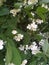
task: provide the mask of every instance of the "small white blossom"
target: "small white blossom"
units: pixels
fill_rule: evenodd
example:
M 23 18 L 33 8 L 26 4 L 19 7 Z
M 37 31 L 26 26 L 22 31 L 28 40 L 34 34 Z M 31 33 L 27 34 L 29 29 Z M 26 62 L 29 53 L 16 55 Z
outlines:
M 29 48 L 32 52 L 32 54 L 36 54 L 40 52 L 40 50 L 36 44 L 36 42 L 33 42 L 33 44 L 29 46 Z
M 17 34 L 17 31 L 16 30 L 12 30 L 12 34 L 15 34 L 13 35 Z
M 21 10 L 19 9 L 12 9 L 11 11 L 10 9 L 10 13 L 12 13 L 15 18 L 16 14 Z
M 45 5 L 43 2 L 42 7 L 45 7 L 43 8 L 48 9 L 48 5 Z
M 39 1 L 37 0 L 28 0 L 28 4 L 30 5 L 31 4 L 35 4 Z
M 37 24 L 39 24 L 43 23 L 43 20 L 38 19 L 36 20 Z
M 38 47 L 34 45 L 30 45 L 30 49 L 32 50 L 36 50 L 37 48 Z
M 46 4 L 44 8 L 47 9 L 48 9 L 48 6 Z
M 28 50 L 29 48 L 29 46 L 27 44 L 25 49 Z
M 35 22 L 30 23 L 32 24 L 28 24 L 27 29 L 31 30 L 32 31 L 36 31 L 38 26 L 37 25 Z
M 31 30 L 36 31 L 38 26 L 37 27 L 37 23 L 36 25 L 34 21 L 31 25 Z
M 43 2 L 42 7 L 45 7 L 45 4 Z
M 27 54 L 27 50 L 29 50 L 29 46 L 27 45 L 23 46 L 25 45 L 20 45 L 19 49 L 20 51 L 24 51 L 24 54 Z
M 14 35 L 14 39 L 17 41 L 21 41 L 23 39 L 23 35 L 21 34 L 17 34 L 15 37 Z
M 20 45 L 19 50 L 24 51 L 24 46 L 22 45 Z
M 3 61 L 5 62 L 6 60 L 4 57 Z
M 27 64 L 27 60 L 25 60 L 27 59 L 23 60 L 21 65 L 26 65 Z
M 36 55 L 36 54 L 41 52 L 37 49 L 38 50 L 34 50 L 33 49 L 32 54 Z
M 0 50 L 4 49 L 3 48 L 4 43 L 3 40 L 0 40 Z
M 35 40 L 34 42 L 32 42 L 33 45 L 37 45 L 36 44 Z
M 34 17 L 35 14 L 31 12 L 32 16 Z
M 28 24 L 27 29 L 31 30 L 31 26 L 32 25 Z

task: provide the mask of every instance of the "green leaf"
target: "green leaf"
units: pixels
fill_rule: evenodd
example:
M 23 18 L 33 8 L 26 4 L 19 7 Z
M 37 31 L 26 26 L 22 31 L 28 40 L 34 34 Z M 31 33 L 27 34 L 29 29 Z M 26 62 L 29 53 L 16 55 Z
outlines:
M 0 16 L 8 15 L 9 13 L 9 9 L 4 7 L 3 7 L 1 8 L 0 9 Z
M 44 37 L 42 35 L 36 34 L 34 38 L 38 41 L 39 41 Z
M 23 10 L 27 13 L 26 14 L 31 18 L 34 18 L 30 12 L 26 9 Z
M 23 42 L 24 44 L 28 44 L 30 41 L 30 35 L 28 33 L 24 33 L 24 38 Z
M 19 54 L 17 49 L 14 47 L 13 48 L 13 58 L 12 62 L 17 65 L 20 65 L 21 63 L 21 59 L 20 54 Z
M 8 40 L 7 47 L 6 58 L 6 65 L 7 65 L 11 62 L 12 58 L 12 49 L 11 44 Z
M 7 49 L 6 58 L 6 63 L 7 65 L 12 62 L 16 65 L 20 65 L 21 63 L 21 57 L 19 53 L 19 52 L 15 46 L 13 41 L 12 40 L 8 38 L 7 41 L 8 41 L 7 45 Z
M 46 55 L 47 56 L 49 57 L 49 44 L 47 39 L 46 38 L 45 42 L 42 47 L 43 51 Z
M 42 2 L 47 3 L 49 2 L 49 0 L 42 0 L 39 2 L 44 3 Z
M 22 3 L 16 3 L 15 2 L 14 7 L 18 9 L 19 8 L 22 6 Z
M 32 61 L 29 65 L 36 65 L 36 61 Z
M 44 8 L 39 6 L 37 9 L 37 13 L 38 12 L 43 14 L 47 12 L 47 9 Z
M 33 5 L 26 5 L 25 9 L 24 7 L 25 10 L 30 11 L 33 7 Z
M 45 15 L 47 11 L 47 9 L 40 7 L 38 7 L 36 11 L 38 16 L 41 17 L 45 22 L 46 15 Z

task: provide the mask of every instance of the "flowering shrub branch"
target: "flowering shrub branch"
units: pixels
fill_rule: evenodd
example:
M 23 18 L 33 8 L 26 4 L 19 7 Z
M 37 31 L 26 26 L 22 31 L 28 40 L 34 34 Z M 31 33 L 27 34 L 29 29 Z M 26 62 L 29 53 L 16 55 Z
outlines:
M 38 0 L 0 0 L 0 65 L 49 65 L 49 3 L 47 0 L 46 2 L 43 0 L 42 1 Z

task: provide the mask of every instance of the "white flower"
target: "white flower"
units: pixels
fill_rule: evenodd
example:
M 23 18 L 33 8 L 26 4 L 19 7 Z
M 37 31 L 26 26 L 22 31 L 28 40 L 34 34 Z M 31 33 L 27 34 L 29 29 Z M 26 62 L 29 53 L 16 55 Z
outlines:
M 38 19 L 36 20 L 37 24 L 39 24 L 43 23 L 43 20 Z
M 3 44 L 4 44 L 3 40 L 0 40 L 0 50 L 4 49 L 3 48 Z
M 24 51 L 25 54 L 27 54 L 27 50 L 29 50 L 29 46 L 27 45 L 23 46 L 25 45 L 20 45 L 19 50 Z
M 48 6 L 46 4 L 44 8 L 47 9 L 48 9 Z
M 32 16 L 34 17 L 35 14 L 31 12 Z
M 24 46 L 22 45 L 20 45 L 19 50 L 24 51 Z
M 28 44 L 27 46 L 26 44 L 25 50 L 28 50 L 29 48 Z
M 37 23 L 36 25 L 34 21 L 31 25 L 31 30 L 36 31 L 37 29 Z
M 37 27 L 38 27 L 36 23 L 35 25 L 35 21 L 34 18 L 31 24 L 28 24 L 27 29 L 28 29 L 32 31 L 36 31 Z
M 6 61 L 5 57 L 3 60 L 4 61 Z
M 32 42 L 33 45 L 37 45 L 36 44 L 35 40 L 34 42 Z
M 31 26 L 32 25 L 28 24 L 27 29 L 31 30 Z
M 36 42 L 33 42 L 33 44 L 29 46 L 29 48 L 32 52 L 32 54 L 36 54 L 40 52 L 39 50 L 40 50 L 36 44 Z
M 15 34 L 13 35 L 17 34 L 17 31 L 16 30 L 12 30 L 12 34 Z
M 37 27 L 37 23 L 36 25 L 35 22 L 30 23 L 32 24 L 28 24 L 27 29 L 31 30 L 32 31 L 36 31 L 38 26 Z
M 18 36 L 14 36 L 14 39 L 17 41 L 21 41 L 23 39 L 23 35 L 21 34 L 16 35 Z
M 32 50 L 32 54 L 36 54 L 39 53 L 39 49 L 40 50 L 37 46 L 33 45 L 31 49 Z
M 42 7 L 45 7 L 43 8 L 48 9 L 48 5 L 45 5 L 43 2 Z
M 7 65 L 16 65 L 14 63 L 10 63 Z
M 36 43 L 35 41 L 33 42 L 32 43 L 29 47 L 29 49 L 33 50 L 34 49 L 33 46 L 36 46 L 37 48 Z
M 44 2 L 41 7 L 45 7 L 45 6 Z
M 27 64 L 27 60 L 25 60 L 27 59 L 23 60 L 21 65 L 26 65 Z
M 31 4 L 35 4 L 39 1 L 37 0 L 28 0 L 28 4 L 30 5 Z
M 32 50 L 36 50 L 37 48 L 38 47 L 34 45 L 30 45 L 30 49 Z
M 38 50 L 34 50 L 33 49 L 32 54 L 36 55 L 36 54 L 41 52 L 37 49 Z
M 12 13 L 15 18 L 16 14 L 22 9 L 13 9 L 9 11 L 11 12 L 9 13 Z

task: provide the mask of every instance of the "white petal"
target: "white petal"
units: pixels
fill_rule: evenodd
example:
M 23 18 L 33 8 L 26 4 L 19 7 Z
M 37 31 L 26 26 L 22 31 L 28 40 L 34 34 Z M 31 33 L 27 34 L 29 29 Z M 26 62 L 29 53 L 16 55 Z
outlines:
M 13 29 L 12 34 L 17 34 L 17 32 L 18 31 L 14 30 Z
M 3 48 L 3 46 L 0 46 L 0 50 L 4 49 Z

